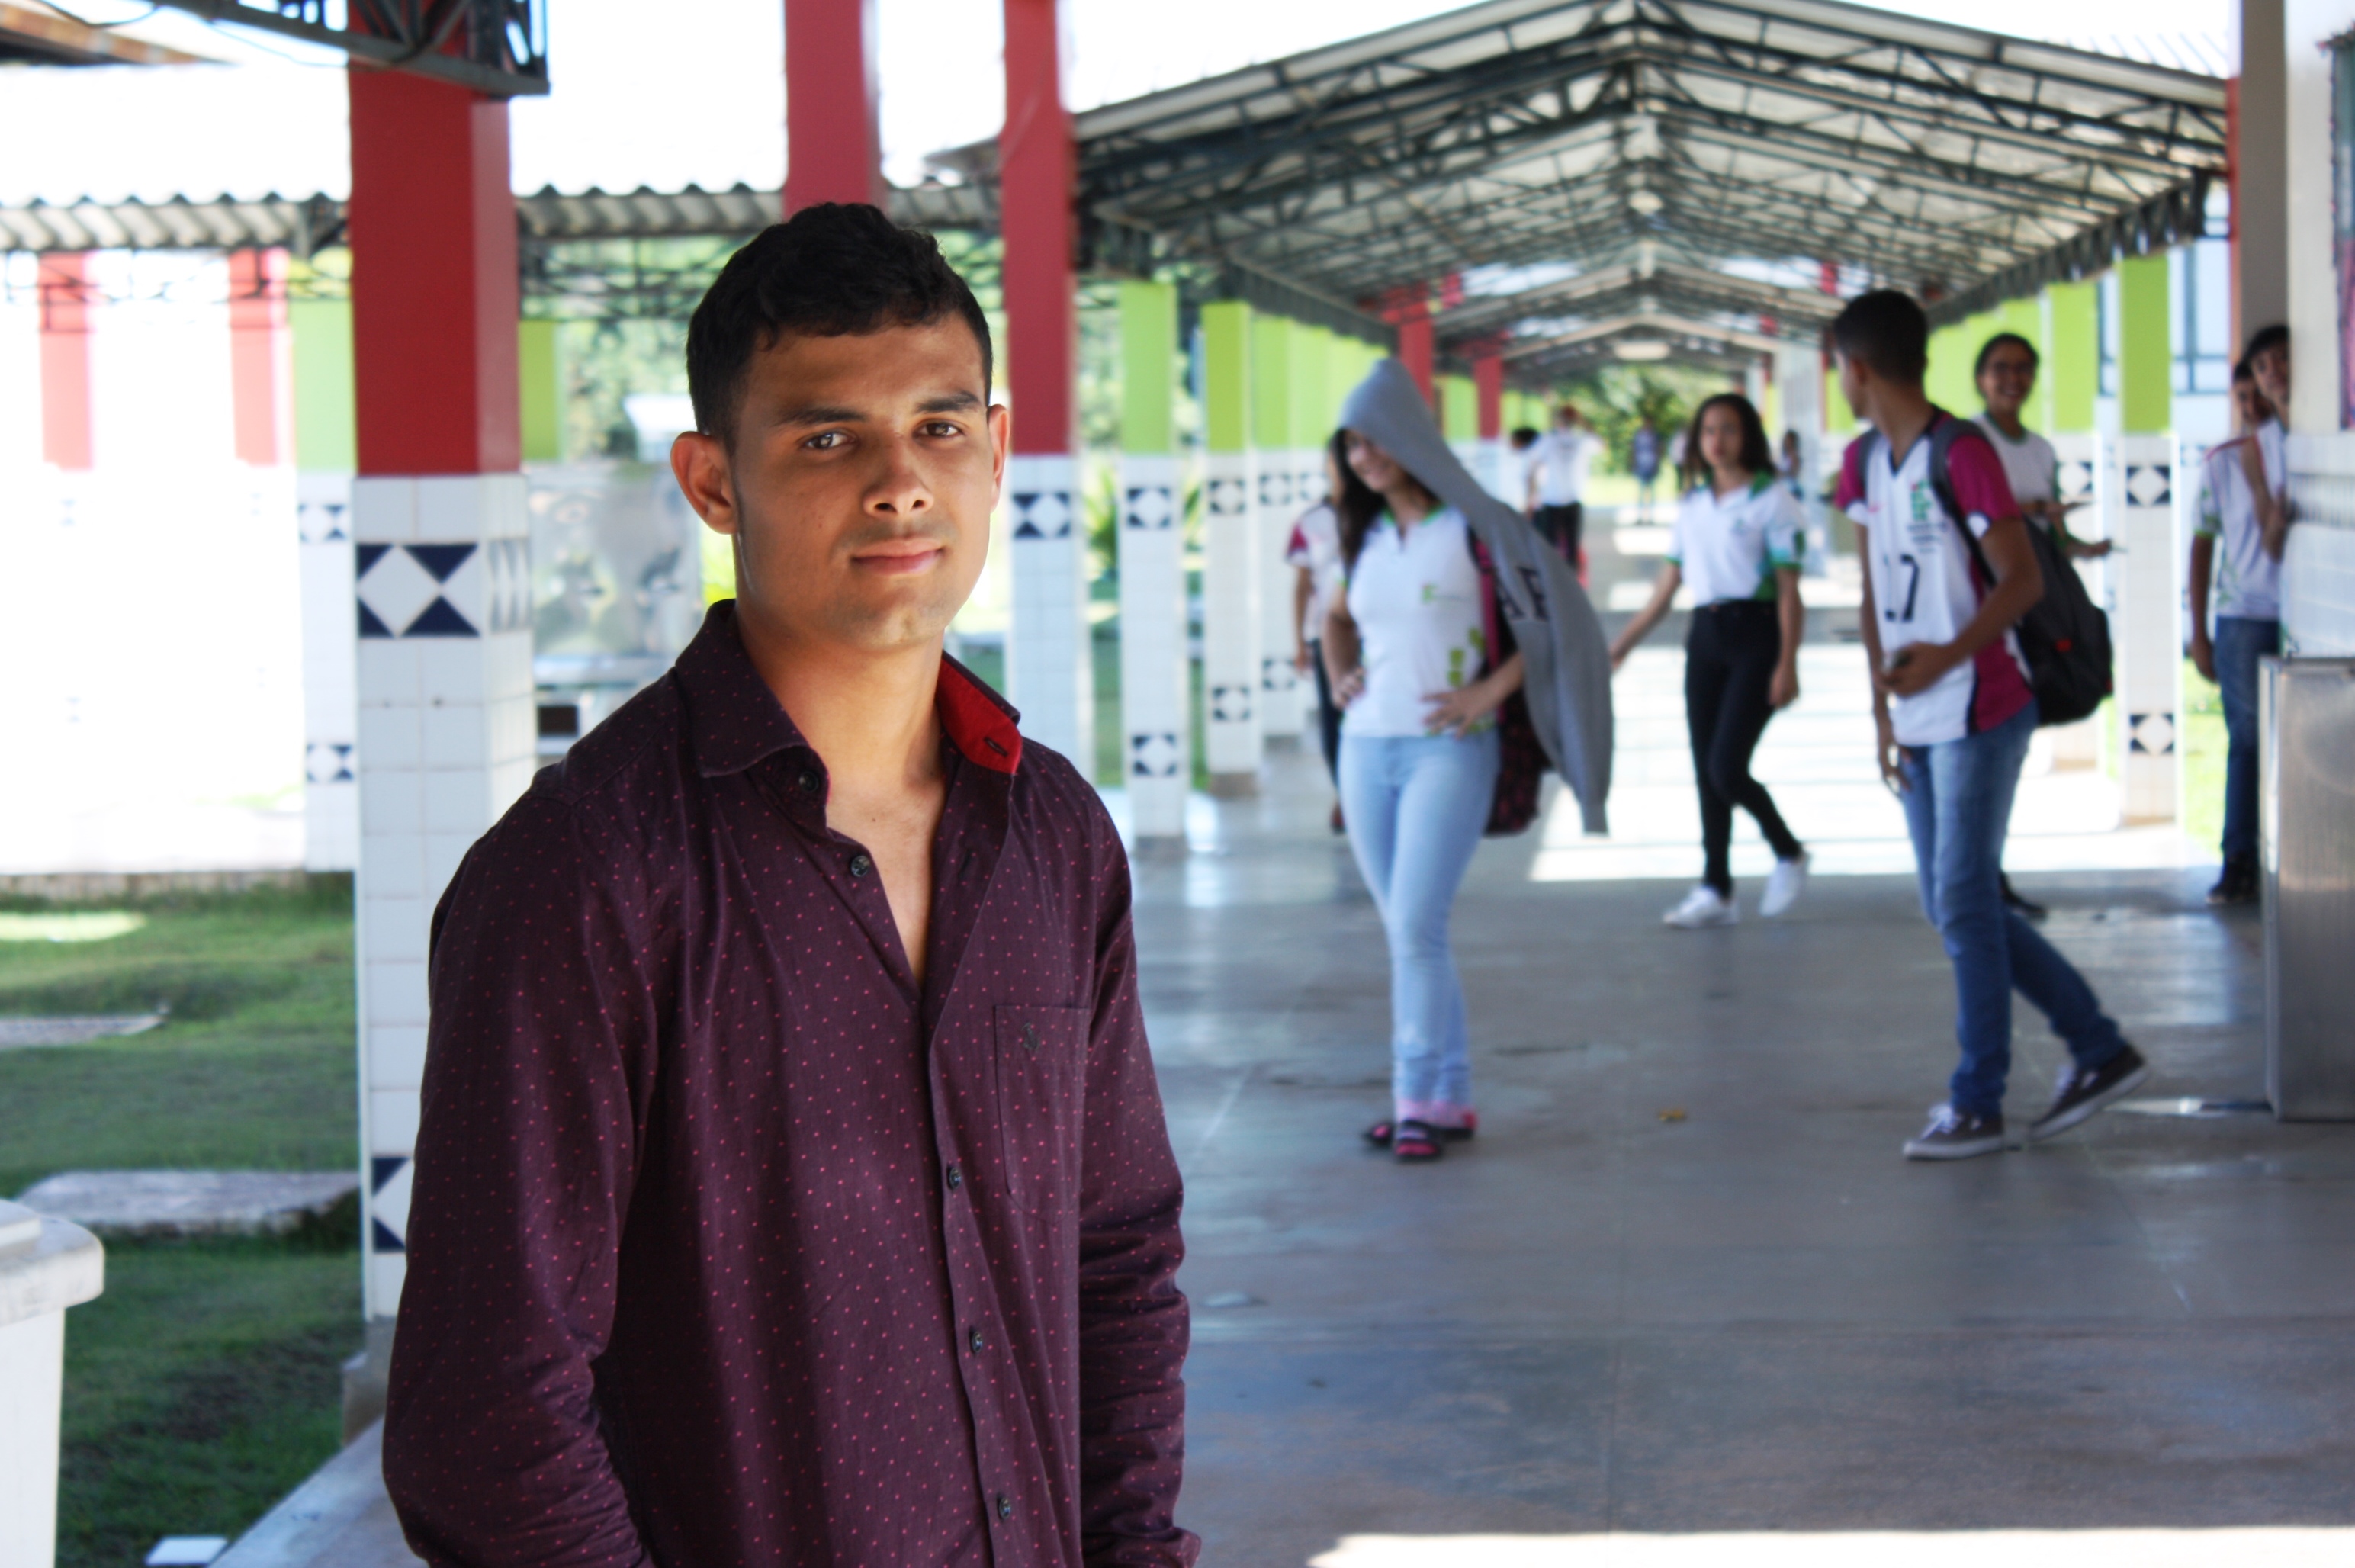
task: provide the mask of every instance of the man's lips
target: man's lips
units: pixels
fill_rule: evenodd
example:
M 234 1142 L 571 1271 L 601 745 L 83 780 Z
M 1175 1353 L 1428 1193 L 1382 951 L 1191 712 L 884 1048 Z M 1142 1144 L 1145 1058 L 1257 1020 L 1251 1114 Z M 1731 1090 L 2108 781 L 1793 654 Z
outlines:
M 927 569 L 940 558 L 945 548 L 939 540 L 913 538 L 879 543 L 855 550 L 850 560 L 856 567 L 887 575 L 909 574 Z

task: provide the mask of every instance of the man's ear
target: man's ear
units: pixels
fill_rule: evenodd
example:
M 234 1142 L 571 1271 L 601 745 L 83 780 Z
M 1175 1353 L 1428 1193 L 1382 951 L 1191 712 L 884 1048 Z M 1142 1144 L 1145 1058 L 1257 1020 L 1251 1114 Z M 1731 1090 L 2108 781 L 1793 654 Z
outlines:
M 1002 499 L 1005 475 L 1010 446 L 1010 412 L 1005 405 L 994 404 L 989 407 L 986 419 L 992 451 L 993 489 L 994 501 Z
M 733 536 L 739 532 L 741 522 L 732 486 L 732 476 L 724 443 L 715 437 L 695 432 L 684 432 L 675 439 L 670 456 L 674 475 L 685 497 L 706 525 L 719 534 Z

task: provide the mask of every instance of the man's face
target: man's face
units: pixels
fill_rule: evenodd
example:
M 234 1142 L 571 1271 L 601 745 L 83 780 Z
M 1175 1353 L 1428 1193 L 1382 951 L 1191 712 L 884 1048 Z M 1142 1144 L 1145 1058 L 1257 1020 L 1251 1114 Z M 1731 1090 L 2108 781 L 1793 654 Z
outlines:
M 2253 375 L 2236 379 L 2231 389 L 2239 428 L 2245 431 L 2254 431 L 2271 417 L 2272 411 L 2263 393 L 2258 389 Z
M 1870 421 L 1872 417 L 1867 406 L 1870 395 L 1870 372 L 1860 362 L 1851 358 L 1844 353 L 1836 352 L 1835 358 L 1840 391 L 1850 411 L 1859 419 Z
M 740 613 L 790 640 L 879 654 L 937 642 L 978 581 L 1007 449 L 1007 413 L 988 404 L 979 344 L 962 319 L 838 336 L 788 335 L 755 356 L 749 371 L 731 451 L 710 434 L 684 433 L 674 446 L 673 467 L 682 488 L 708 526 L 735 539 Z
M 2259 389 L 2278 411 L 2288 408 L 2290 380 L 2290 352 L 2286 344 L 2269 347 L 2251 357 L 2250 367 Z

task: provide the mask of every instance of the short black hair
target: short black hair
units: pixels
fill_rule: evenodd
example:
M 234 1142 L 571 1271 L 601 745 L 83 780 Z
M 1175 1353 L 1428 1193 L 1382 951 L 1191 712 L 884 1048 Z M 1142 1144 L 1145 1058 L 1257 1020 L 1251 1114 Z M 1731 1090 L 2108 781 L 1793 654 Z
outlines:
M 2253 366 L 2249 356 L 2245 354 L 2234 363 L 2231 374 L 2231 380 L 2234 385 L 2243 381 L 2253 381 L 2254 378 Z
M 1980 349 L 1974 366 L 1974 380 L 1986 372 L 1988 359 L 1998 348 L 2007 347 L 2015 347 L 2027 353 L 2032 371 L 2041 368 L 2041 355 L 2030 341 L 2019 334 L 2007 331 L 1998 333 L 1988 338 Z
M 2285 325 L 2276 323 L 2259 329 L 2249 340 L 2243 357 L 2252 361 L 2260 354 L 2275 348 L 2287 348 L 2290 342 L 2290 329 Z
M 1776 472 L 1774 457 L 1760 413 L 1745 395 L 1727 391 L 1706 398 L 1693 411 L 1686 442 L 1687 467 L 1695 475 L 1700 475 L 1708 466 L 1700 454 L 1700 438 L 1704 418 L 1712 408 L 1726 406 L 1735 413 L 1742 433 L 1739 463 L 1754 476 Z
M 1896 290 L 1878 290 L 1861 295 L 1848 303 L 1829 328 L 1834 347 L 1842 357 L 1866 364 L 1877 374 L 1900 382 L 1919 381 L 1926 371 L 1929 328 L 1923 310 L 1910 295 Z
M 1535 443 L 1540 438 L 1540 432 L 1533 427 L 1524 425 L 1515 428 L 1510 433 L 1510 443 L 1517 447 L 1526 447 Z
M 971 289 L 946 261 L 932 235 L 894 223 L 872 205 L 825 203 L 807 207 L 759 234 L 731 256 L 694 312 L 688 327 L 686 360 L 691 399 L 698 430 L 731 444 L 751 360 L 789 334 L 829 336 L 867 334 L 898 326 L 925 326 L 957 316 L 971 328 L 981 352 L 984 398 L 988 397 L 995 360 L 988 324 Z

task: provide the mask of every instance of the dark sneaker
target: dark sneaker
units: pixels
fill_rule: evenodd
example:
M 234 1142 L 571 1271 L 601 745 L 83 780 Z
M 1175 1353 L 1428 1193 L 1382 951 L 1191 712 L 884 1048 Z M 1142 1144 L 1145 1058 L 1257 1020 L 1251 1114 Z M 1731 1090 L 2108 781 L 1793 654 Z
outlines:
M 2237 856 L 2226 860 L 2220 880 L 2208 891 L 2207 902 L 2212 906 L 2242 905 L 2256 901 L 2260 893 L 2257 868 L 2253 859 Z
M 1956 1113 L 1950 1105 L 1939 1105 L 1932 1109 L 1931 1121 L 1923 1133 L 1903 1145 L 1903 1154 L 1908 1159 L 1927 1160 L 1962 1159 L 2001 1151 L 2005 1147 L 2004 1125 L 2001 1114 Z
M 2030 1125 L 2029 1138 L 2031 1143 L 2045 1140 L 2073 1128 L 2107 1105 L 2139 1087 L 2149 1076 L 2148 1063 L 2129 1045 L 2098 1068 L 2083 1069 L 2072 1062 L 2065 1066 L 2057 1082 L 2055 1098 L 2045 1115 Z

